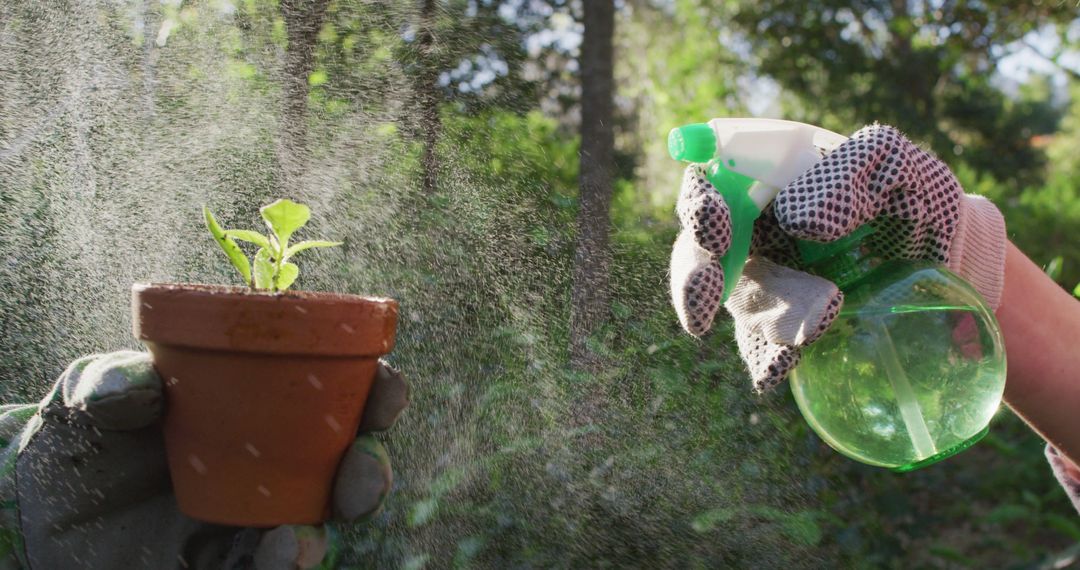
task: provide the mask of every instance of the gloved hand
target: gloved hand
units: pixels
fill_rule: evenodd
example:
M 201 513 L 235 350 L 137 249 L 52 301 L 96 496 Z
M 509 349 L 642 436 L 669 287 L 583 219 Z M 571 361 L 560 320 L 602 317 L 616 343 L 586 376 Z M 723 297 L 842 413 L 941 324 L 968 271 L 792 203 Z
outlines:
M 283 526 L 272 529 L 247 529 L 202 523 L 180 514 L 172 493 L 159 419 L 163 411 L 162 384 L 147 353 L 128 351 L 80 358 L 64 372 L 49 395 L 39 404 L 0 407 L 0 435 L 5 446 L 0 455 L 0 568 L 20 566 L 35 569 L 83 568 L 110 569 L 223 568 L 290 569 L 332 564 L 332 531 L 325 526 Z M 392 486 L 392 475 L 385 449 L 369 432 L 388 430 L 409 401 L 408 385 L 400 374 L 380 363 L 367 403 L 358 437 L 341 462 L 333 490 L 333 516 L 338 521 L 363 521 L 379 512 Z
M 1045 453 L 1054 474 L 1074 506 L 1080 513 L 1080 468 L 1065 457 L 1061 455 L 1059 451 L 1051 445 L 1048 444 L 1045 449 Z
M 749 257 L 740 280 L 725 305 L 735 321 L 735 333 L 741 356 L 749 368 L 755 391 L 763 392 L 777 385 L 799 362 L 799 349 L 819 338 L 837 316 L 844 296 L 831 281 L 802 272 L 795 238 L 826 242 L 841 238 L 867 222 L 877 230 L 868 239 L 869 246 L 885 258 L 923 259 L 944 264 L 972 284 L 994 310 L 999 305 L 1003 284 L 1006 237 L 1003 218 L 997 208 L 985 198 L 964 194 L 954 175 L 941 160 L 917 147 L 894 128 L 875 124 L 863 128 L 784 189 L 756 222 Z M 731 223 L 727 205 L 705 176 L 706 165 L 688 166 L 676 208 L 683 228 L 674 245 L 671 262 L 672 297 L 681 324 L 692 335 L 702 335 L 712 327 L 725 285 L 719 260 L 731 243 Z

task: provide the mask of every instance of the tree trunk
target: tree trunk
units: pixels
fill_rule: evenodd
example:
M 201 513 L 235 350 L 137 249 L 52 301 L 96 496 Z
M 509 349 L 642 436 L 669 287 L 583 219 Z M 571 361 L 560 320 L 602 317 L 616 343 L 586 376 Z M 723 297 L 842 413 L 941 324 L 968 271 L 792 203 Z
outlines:
M 577 367 L 587 366 L 592 360 L 585 341 L 609 315 L 609 275 L 611 256 L 609 240 L 610 226 L 609 212 L 612 195 L 613 148 L 614 144 L 612 128 L 613 106 L 613 52 L 614 0 L 589 0 L 584 3 L 584 34 L 580 62 L 582 90 L 581 107 L 581 141 L 579 181 L 580 189 L 580 206 L 577 219 L 577 245 L 574 262 L 570 330 L 570 351 L 572 363 Z
M 277 152 L 279 175 L 278 182 L 283 194 L 303 199 L 300 193 L 308 156 L 307 131 L 308 77 L 314 70 L 318 35 L 325 17 L 329 0 L 281 0 L 280 5 L 286 28 L 287 43 L 282 81 L 282 105 Z
M 142 42 L 142 58 L 141 67 L 143 90 L 143 119 L 152 119 L 156 113 L 156 82 L 155 71 L 159 51 L 155 49 L 156 31 L 160 23 L 160 19 L 155 17 L 155 11 L 151 0 L 144 0 L 140 11 L 137 17 L 137 21 L 142 28 L 143 37 Z
M 434 29 L 436 20 L 436 0 L 421 0 L 420 22 L 418 40 L 420 70 L 416 77 L 415 87 L 422 125 L 423 139 L 422 161 L 423 171 L 423 193 L 429 196 L 435 194 L 439 166 L 436 148 L 441 131 L 441 121 L 439 113 L 439 98 L 437 82 L 438 76 L 438 69 L 434 53 L 435 47 Z

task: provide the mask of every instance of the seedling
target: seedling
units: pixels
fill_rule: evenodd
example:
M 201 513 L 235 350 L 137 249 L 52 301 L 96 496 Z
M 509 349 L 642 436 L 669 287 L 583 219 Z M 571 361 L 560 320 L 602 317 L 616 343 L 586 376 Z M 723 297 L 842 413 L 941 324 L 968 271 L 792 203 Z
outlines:
M 232 264 L 240 273 L 247 285 L 253 289 L 269 290 L 274 292 L 285 291 L 297 278 L 300 268 L 289 260 L 296 254 L 307 249 L 336 246 L 342 243 L 322 240 L 302 241 L 290 246 L 289 241 L 292 235 L 310 220 L 310 208 L 283 198 L 260 208 L 260 213 L 270 231 L 267 235 L 247 230 L 223 230 L 208 208 L 203 206 L 207 227 Z M 260 248 L 250 262 L 235 240 L 256 244 Z

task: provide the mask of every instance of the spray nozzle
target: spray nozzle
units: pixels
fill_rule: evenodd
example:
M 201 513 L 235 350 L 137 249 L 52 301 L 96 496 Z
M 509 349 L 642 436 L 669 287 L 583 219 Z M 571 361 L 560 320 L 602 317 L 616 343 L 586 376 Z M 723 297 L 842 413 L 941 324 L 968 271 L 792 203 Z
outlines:
M 706 123 L 697 123 L 671 129 L 668 138 L 668 148 L 670 156 L 675 160 L 694 163 L 704 163 L 713 159 L 716 153 L 716 137 L 712 127 Z
M 672 129 L 668 137 L 668 149 L 672 159 L 693 163 L 708 163 L 707 177 L 724 198 L 729 210 L 732 232 L 732 240 L 727 253 L 720 260 L 725 280 L 724 301 L 735 287 L 748 256 L 754 222 L 779 191 L 820 159 L 824 151 L 831 150 L 846 140 L 843 136 L 812 125 L 773 119 L 720 118 L 704 123 L 694 123 Z

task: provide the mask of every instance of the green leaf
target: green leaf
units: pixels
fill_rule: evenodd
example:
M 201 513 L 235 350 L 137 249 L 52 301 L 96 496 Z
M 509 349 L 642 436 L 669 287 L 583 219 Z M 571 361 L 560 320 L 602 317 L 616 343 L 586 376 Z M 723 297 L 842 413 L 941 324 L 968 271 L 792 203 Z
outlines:
M 1057 281 L 1061 275 L 1062 267 L 1064 262 L 1063 257 L 1059 255 L 1051 260 L 1044 270 L 1045 272 L 1052 280 Z
M 1045 515 L 1046 524 L 1075 541 L 1080 541 L 1080 526 L 1070 518 L 1065 517 L 1056 513 L 1049 513 Z
M 407 517 L 408 523 L 411 527 L 418 527 L 423 525 L 430 521 L 435 515 L 438 509 L 438 499 L 432 498 L 414 504 Z
M 240 273 L 245 281 L 245 285 L 251 285 L 251 269 L 250 262 L 236 243 L 226 235 L 226 233 L 217 222 L 208 207 L 204 206 L 204 215 L 207 227 L 215 239 L 227 256 L 232 264 Z
M 1000 505 L 997 507 L 986 516 L 986 521 L 995 524 L 1007 524 L 1016 520 L 1029 518 L 1030 514 L 1029 510 L 1025 505 L 1011 503 Z
M 323 84 L 327 82 L 328 78 L 328 73 L 324 70 L 317 70 L 308 75 L 308 82 L 310 86 L 318 86 Z
M 307 249 L 314 248 L 332 247 L 342 245 L 343 242 L 337 242 L 322 240 L 306 240 L 290 246 L 286 252 L 283 259 L 287 260 L 295 254 Z
M 485 539 L 479 536 L 470 536 L 462 539 L 457 542 L 457 551 L 454 558 L 454 567 L 472 567 L 468 562 L 475 558 L 482 551 L 485 544 Z
M 384 123 L 377 127 L 376 127 L 375 131 L 378 135 L 386 137 L 387 136 L 391 136 L 397 133 L 398 129 L 394 123 Z
M 276 277 L 276 290 L 281 291 L 285 291 L 297 278 L 299 271 L 298 266 L 292 263 L 287 262 L 283 262 Z
M 822 531 L 816 520 L 816 513 L 809 511 L 805 511 L 788 517 L 783 521 L 782 526 L 783 531 L 791 538 L 799 542 L 808 546 L 813 546 L 819 543 L 823 536 Z
M 254 279 L 255 287 L 261 289 L 272 289 L 274 278 L 274 267 L 270 260 L 270 252 L 265 248 L 261 248 L 257 253 L 254 259 Z
M 425 553 L 417 555 L 410 555 L 404 562 L 402 566 L 403 570 L 423 570 L 430 559 L 430 555 Z
M 734 510 L 726 508 L 719 508 L 706 511 L 696 516 L 691 523 L 693 530 L 699 533 L 704 533 L 712 530 L 721 524 L 733 519 L 736 514 Z
M 1072 292 L 1075 297 L 1080 298 L 1080 283 L 1078 283 Z
M 265 236 L 256 232 L 247 230 L 225 230 L 225 235 L 239 240 L 255 244 L 263 248 L 273 250 L 270 240 Z
M 452 491 L 462 484 L 467 479 L 467 471 L 461 468 L 450 468 L 445 471 L 429 485 L 429 489 L 436 498 L 440 497 Z
M 310 218 L 310 209 L 306 206 L 287 199 L 280 199 L 270 204 L 262 207 L 260 211 L 269 228 L 274 232 L 281 247 L 287 248 L 289 239 L 294 232 L 304 226 Z
M 950 561 L 958 563 L 962 565 L 969 566 L 973 565 L 975 561 L 956 550 L 947 546 L 937 544 L 929 546 L 929 552 L 935 555 Z

